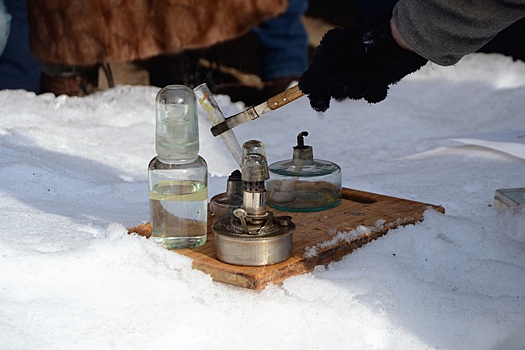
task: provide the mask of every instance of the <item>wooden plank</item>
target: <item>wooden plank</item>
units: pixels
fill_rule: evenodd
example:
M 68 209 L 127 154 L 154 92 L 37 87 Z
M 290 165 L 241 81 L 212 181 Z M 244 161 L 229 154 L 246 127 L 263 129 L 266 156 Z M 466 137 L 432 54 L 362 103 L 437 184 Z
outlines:
M 305 213 L 290 213 L 271 209 L 275 215 L 291 215 L 296 226 L 293 236 L 293 253 L 291 258 L 278 264 L 256 267 L 230 265 L 217 260 L 215 251 L 214 234 L 208 226 L 208 241 L 202 246 L 197 248 L 176 250 L 175 252 L 185 255 L 193 259 L 193 267 L 211 275 L 214 280 L 250 289 L 259 290 L 270 284 L 277 284 L 289 277 L 311 271 L 317 265 L 326 265 L 340 259 L 354 250 L 387 233 L 389 229 L 402 225 L 413 224 L 422 220 L 424 211 L 430 207 L 444 214 L 444 207 L 384 195 L 344 188 L 342 204 L 337 207 L 324 211 Z M 152 232 L 147 224 L 131 228 L 129 232 L 147 236 Z

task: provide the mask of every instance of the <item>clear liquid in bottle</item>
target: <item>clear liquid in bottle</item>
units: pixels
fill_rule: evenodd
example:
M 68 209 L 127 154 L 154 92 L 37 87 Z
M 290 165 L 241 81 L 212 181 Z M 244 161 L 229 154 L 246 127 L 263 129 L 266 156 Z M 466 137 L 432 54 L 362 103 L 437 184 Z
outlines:
M 149 194 L 150 200 L 150 206 L 151 214 L 152 234 L 151 238 L 160 243 L 169 249 L 174 249 L 191 248 L 199 246 L 206 242 L 207 234 L 207 201 L 208 193 L 206 184 L 199 181 L 185 180 L 167 180 L 161 182 L 153 187 Z

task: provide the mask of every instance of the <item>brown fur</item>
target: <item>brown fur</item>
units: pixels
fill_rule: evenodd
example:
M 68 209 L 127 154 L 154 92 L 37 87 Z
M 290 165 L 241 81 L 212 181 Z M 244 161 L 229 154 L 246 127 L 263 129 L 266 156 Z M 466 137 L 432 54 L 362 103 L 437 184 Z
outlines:
M 110 62 L 123 62 L 146 58 L 165 53 L 176 53 L 182 50 L 207 47 L 243 34 L 259 23 L 284 11 L 288 0 L 88 0 L 28 0 L 28 16 L 31 30 L 30 39 L 32 51 L 40 59 L 51 63 L 73 65 L 87 65 Z

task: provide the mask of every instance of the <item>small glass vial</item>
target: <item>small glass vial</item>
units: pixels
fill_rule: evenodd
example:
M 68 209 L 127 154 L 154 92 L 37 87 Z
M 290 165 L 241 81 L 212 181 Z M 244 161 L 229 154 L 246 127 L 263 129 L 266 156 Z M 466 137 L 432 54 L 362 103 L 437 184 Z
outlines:
M 340 167 L 335 163 L 323 160 L 314 159 L 312 146 L 304 146 L 304 137 L 309 134 L 304 130 L 297 136 L 297 145 L 293 149 L 293 159 L 276 162 L 269 166 L 270 179 L 267 183 L 268 198 L 266 203 L 272 208 L 283 211 L 300 212 L 311 212 L 325 210 L 338 206 L 341 202 L 342 190 L 342 177 Z
M 207 238 L 207 200 L 208 196 L 207 181 L 207 165 L 204 159 L 198 155 L 199 149 L 199 134 L 196 99 L 194 92 L 188 87 L 181 85 L 169 85 L 160 90 L 156 98 L 156 148 L 157 156 L 150 161 L 148 171 L 151 225 L 152 231 L 151 238 L 169 249 L 193 248 L 203 245 Z

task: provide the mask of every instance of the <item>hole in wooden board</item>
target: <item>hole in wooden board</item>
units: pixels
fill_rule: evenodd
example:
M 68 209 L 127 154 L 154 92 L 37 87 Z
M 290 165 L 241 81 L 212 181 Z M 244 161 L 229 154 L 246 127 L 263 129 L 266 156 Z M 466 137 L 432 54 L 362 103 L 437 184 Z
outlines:
M 342 198 L 348 200 L 363 204 L 371 204 L 376 202 L 377 200 L 374 198 L 363 195 L 356 194 L 350 193 L 343 191 Z

